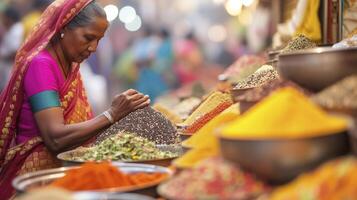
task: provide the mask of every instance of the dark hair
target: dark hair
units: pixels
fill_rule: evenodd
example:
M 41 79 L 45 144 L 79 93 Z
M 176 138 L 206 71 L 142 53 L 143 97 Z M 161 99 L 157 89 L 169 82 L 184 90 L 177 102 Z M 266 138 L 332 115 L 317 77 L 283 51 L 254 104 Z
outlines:
M 8 6 L 8 8 L 7 6 L 3 13 L 4 15 L 5 16 L 10 19 L 14 22 L 18 22 L 21 18 L 19 11 L 13 7 L 12 6 Z
M 93 22 L 94 17 L 102 17 L 106 18 L 106 14 L 103 8 L 94 0 L 91 2 L 70 21 L 66 26 L 67 27 L 71 29 L 77 28 L 79 27 L 83 27 L 88 25 L 92 22 Z

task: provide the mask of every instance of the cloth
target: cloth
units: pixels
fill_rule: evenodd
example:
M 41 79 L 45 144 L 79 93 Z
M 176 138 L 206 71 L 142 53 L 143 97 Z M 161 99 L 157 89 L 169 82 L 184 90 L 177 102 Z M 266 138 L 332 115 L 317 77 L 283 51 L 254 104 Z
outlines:
M 12 74 L 9 83 L 0 96 L 0 166 L 1 170 L 0 175 L 0 195 L 2 199 L 8 199 L 14 194 L 14 190 L 11 185 L 11 182 L 15 176 L 28 172 L 60 166 L 58 160 L 48 151 L 41 138 L 37 136 L 31 138 L 19 144 L 14 144 L 18 132 L 17 128 L 24 99 L 26 88 L 24 79 L 30 63 L 40 52 L 44 50 L 51 39 L 58 32 L 75 16 L 87 5 L 92 1 L 90 0 L 57 0 L 50 5 L 43 14 L 39 22 L 26 40 L 22 47 L 17 52 Z M 66 124 L 82 122 L 91 118 L 92 113 L 87 100 L 79 72 L 79 64 L 73 63 L 72 70 L 59 91 L 60 100 Z
M 24 99 L 20 113 L 19 117 L 18 128 L 18 134 L 16 139 L 16 143 L 19 144 L 35 136 L 39 136 L 39 131 L 30 105 L 29 98 L 34 95 L 49 90 L 59 92 L 65 81 L 65 80 L 59 67 L 56 62 L 46 50 L 39 53 L 30 63 L 24 79 L 24 84 L 25 90 Z

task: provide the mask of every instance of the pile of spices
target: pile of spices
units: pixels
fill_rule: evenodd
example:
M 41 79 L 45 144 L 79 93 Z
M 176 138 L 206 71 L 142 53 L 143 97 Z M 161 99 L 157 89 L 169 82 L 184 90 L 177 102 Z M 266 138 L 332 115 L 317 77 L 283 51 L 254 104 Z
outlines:
M 97 137 L 97 143 L 103 140 L 109 136 L 117 133 L 123 131 L 134 133 L 139 136 L 146 138 L 153 142 L 157 144 L 174 144 L 179 142 L 180 140 L 175 126 L 163 115 L 160 112 L 156 111 L 150 107 L 148 107 L 141 109 L 137 110 L 129 114 L 125 117 L 112 125 Z
M 73 160 L 82 161 L 100 161 L 104 160 L 123 161 L 148 160 L 170 158 L 177 157 L 178 153 L 174 152 L 164 151 L 159 150 L 154 143 L 144 138 L 133 135 L 135 134 L 125 133 L 119 133 L 110 137 L 109 137 L 98 144 L 94 146 L 89 148 L 83 155 L 76 157 L 72 158 Z
M 313 97 L 313 100 L 320 105 L 326 108 L 333 109 L 357 109 L 357 75 L 353 75 L 348 77 L 325 89 L 324 90 Z
M 216 92 L 211 93 L 208 98 L 205 99 L 199 106 L 182 124 L 182 125 L 187 126 L 189 126 L 193 124 L 194 122 L 207 113 L 211 112 L 213 110 L 222 103 L 226 103 L 224 102 L 231 103 L 232 105 L 233 102 L 229 93 L 223 93 L 218 91 L 214 91 Z
M 65 176 L 53 182 L 51 185 L 52 186 L 63 188 L 72 191 L 90 190 L 94 190 L 114 188 L 124 187 L 137 186 L 143 185 L 151 183 L 159 183 L 168 176 L 162 173 L 149 173 L 143 172 L 130 174 L 126 174 L 122 172 L 117 168 L 106 162 L 101 163 L 86 163 L 82 165 L 78 168 L 72 169 L 66 172 Z
M 305 138 L 325 135 L 334 134 L 346 130 L 347 126 L 347 121 L 343 118 L 329 115 L 319 107 L 312 102 L 308 97 L 293 88 L 287 87 L 276 91 L 246 112 L 243 116 L 225 126 L 221 133 L 223 137 L 242 139 L 264 139 L 271 138 L 280 139 Z
M 270 196 L 269 200 L 304 200 L 308 199 L 315 200 L 348 200 L 357 199 L 357 192 L 356 188 L 357 182 L 357 159 L 350 157 L 346 157 L 338 160 L 334 160 L 327 163 L 312 172 L 302 175 L 292 182 L 287 185 L 280 187 L 273 191 L 272 195 Z
M 186 119 L 192 112 L 201 102 L 201 99 L 196 97 L 190 97 L 180 102 L 180 103 L 173 107 L 172 112 L 173 112 L 179 115 L 182 119 Z
M 300 34 L 293 38 L 283 50 L 283 53 L 293 52 L 299 50 L 307 49 L 316 47 L 317 45 L 311 40 L 305 36 Z
M 239 59 L 226 69 L 224 73 L 219 76 L 223 77 L 231 82 L 235 82 L 240 80 L 248 76 L 253 73 L 261 66 L 267 61 L 264 57 L 253 55 L 245 55 L 239 58 Z
M 153 105 L 153 109 L 154 109 L 161 113 L 162 114 L 174 124 L 182 123 L 183 121 L 183 120 L 180 116 L 173 112 L 168 108 L 160 104 L 156 103 L 157 104 Z
M 232 121 L 232 120 L 236 119 L 239 115 L 239 104 L 237 103 L 231 106 L 221 113 L 215 117 L 210 121 L 206 124 L 198 131 L 192 136 L 186 140 L 182 142 L 183 147 L 196 148 L 218 148 L 218 142 L 216 137 L 214 133 L 220 126 Z
M 269 81 L 277 79 L 279 79 L 279 76 L 277 71 L 270 65 L 264 65 L 255 72 L 246 78 L 238 82 L 234 88 L 236 91 L 236 89 L 240 89 L 253 88 L 258 87 Z
M 215 131 L 223 125 L 232 121 L 239 116 L 239 108 L 238 102 L 228 108 L 224 111 L 215 117 L 201 128 L 200 130 L 191 137 L 181 143 L 184 147 L 193 148 L 182 156 L 174 160 L 174 166 L 181 168 L 189 168 L 193 167 L 203 160 L 210 157 L 219 155 L 219 144 L 218 140 L 215 135 Z
M 293 82 L 281 79 L 277 79 L 267 82 L 263 85 L 255 88 L 251 90 L 250 90 L 239 96 L 235 97 L 235 100 L 238 101 L 257 102 L 268 96 L 274 91 L 281 88 L 287 87 L 291 87 L 296 89 L 302 92 L 306 95 L 310 95 L 310 93 L 303 89 Z
M 220 158 L 211 158 L 201 162 L 195 167 L 182 172 L 167 182 L 159 186 L 159 194 L 168 199 L 185 199 L 189 200 L 198 199 L 218 199 L 216 200 L 233 199 L 238 200 L 253 199 L 267 192 L 267 187 L 262 182 L 258 181 L 251 175 L 242 171 L 234 166 L 234 165 Z

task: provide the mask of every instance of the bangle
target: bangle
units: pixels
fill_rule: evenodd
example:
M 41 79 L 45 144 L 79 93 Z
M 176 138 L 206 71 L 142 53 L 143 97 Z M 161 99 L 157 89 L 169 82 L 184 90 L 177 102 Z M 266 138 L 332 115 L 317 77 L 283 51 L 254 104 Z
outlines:
M 104 112 L 103 113 L 103 114 L 108 120 L 112 125 L 114 122 L 114 120 L 112 116 L 109 112 L 110 111 L 106 111 Z

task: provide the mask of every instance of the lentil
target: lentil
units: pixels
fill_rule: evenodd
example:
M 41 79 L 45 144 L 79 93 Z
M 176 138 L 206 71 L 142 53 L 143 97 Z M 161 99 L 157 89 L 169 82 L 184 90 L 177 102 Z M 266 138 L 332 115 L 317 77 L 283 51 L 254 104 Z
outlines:
M 346 78 L 327 88 L 313 97 L 313 100 L 322 106 L 326 108 L 335 109 L 357 109 L 357 75 L 353 75 Z
M 268 65 L 263 65 L 262 67 L 257 70 L 257 71 L 246 78 L 238 82 L 236 86 L 234 88 L 235 90 L 240 89 L 252 88 L 261 86 L 262 85 L 268 81 L 272 80 L 279 79 L 279 77 L 278 73 L 272 66 Z
M 156 111 L 150 107 L 148 107 L 141 109 L 137 110 L 129 114 L 125 117 L 112 125 L 98 136 L 96 143 L 100 142 L 109 136 L 117 133 L 120 131 L 124 131 L 134 133 L 139 136 L 146 138 L 153 142 L 157 144 L 172 144 L 179 143 L 180 139 L 175 126 L 159 112 Z
M 219 105 L 222 103 L 227 102 L 231 104 L 233 103 L 231 96 L 229 93 L 224 93 L 217 91 L 215 91 L 210 94 L 199 106 L 182 124 L 182 125 L 189 126 L 191 125 L 197 120 L 206 114 L 213 110 Z

